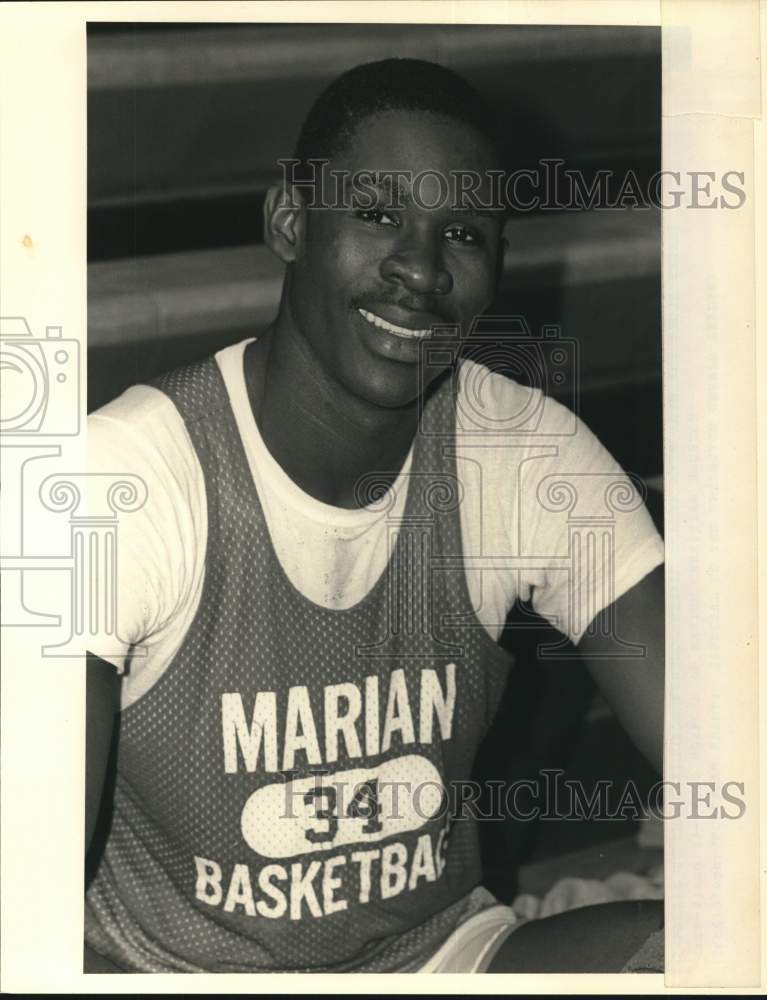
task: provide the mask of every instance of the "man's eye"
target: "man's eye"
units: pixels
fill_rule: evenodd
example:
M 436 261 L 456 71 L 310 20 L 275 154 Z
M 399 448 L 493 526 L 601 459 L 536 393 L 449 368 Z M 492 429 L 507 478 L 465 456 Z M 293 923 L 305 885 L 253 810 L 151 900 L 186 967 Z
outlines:
M 363 221 L 375 224 L 395 226 L 396 222 L 392 217 L 380 209 L 356 209 L 355 215 Z
M 473 234 L 465 227 L 461 225 L 452 225 L 445 230 L 445 235 L 450 241 L 465 244 L 475 244 L 477 241 Z

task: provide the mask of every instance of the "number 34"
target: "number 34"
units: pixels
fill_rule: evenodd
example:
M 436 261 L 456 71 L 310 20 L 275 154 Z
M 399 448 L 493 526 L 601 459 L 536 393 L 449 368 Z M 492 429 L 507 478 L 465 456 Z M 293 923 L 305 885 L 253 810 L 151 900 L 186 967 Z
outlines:
M 314 805 L 313 825 L 305 830 L 305 837 L 310 843 L 332 842 L 337 835 L 339 822 L 337 789 L 331 785 L 314 788 L 304 794 L 303 801 L 308 806 Z M 380 809 L 377 779 L 370 779 L 359 786 L 343 818 L 365 819 L 361 832 L 366 835 L 382 831 L 383 825 L 379 818 Z

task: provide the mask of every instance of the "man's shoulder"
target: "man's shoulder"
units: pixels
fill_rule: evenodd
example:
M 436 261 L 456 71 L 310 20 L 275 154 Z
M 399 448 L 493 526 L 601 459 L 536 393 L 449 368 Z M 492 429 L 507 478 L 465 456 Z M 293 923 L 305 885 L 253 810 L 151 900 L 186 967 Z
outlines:
M 88 418 L 89 426 L 104 423 L 132 427 L 137 430 L 150 427 L 157 423 L 173 419 L 173 413 L 178 419 L 178 414 L 169 397 L 157 387 L 147 383 L 137 383 L 127 388 L 117 397 L 89 414 Z
M 183 417 L 169 396 L 155 386 L 147 384 L 137 384 L 128 388 L 118 397 L 88 415 L 87 449 L 90 469 L 121 466 L 125 471 L 137 472 L 144 475 L 146 470 L 153 470 L 160 475 L 170 474 L 176 481 L 196 475 L 194 451 Z
M 457 429 L 459 433 L 487 434 L 495 438 L 510 437 L 520 441 L 572 437 L 579 433 L 589 434 L 588 428 L 579 420 L 574 408 L 548 394 L 548 386 L 544 377 L 543 384 L 524 384 L 505 373 L 491 368 L 480 362 L 467 359 L 462 362 L 459 370 L 457 404 Z M 542 373 L 531 372 L 531 382 Z
M 229 405 L 229 398 L 219 359 L 224 352 L 218 353 L 178 367 L 164 373 L 152 380 L 151 385 L 169 397 L 187 424 L 199 421 L 228 409 Z
M 186 398 L 193 408 L 201 409 L 212 408 L 216 409 L 225 403 L 226 394 L 215 355 L 210 355 L 202 359 L 174 367 L 144 382 L 134 384 L 126 389 L 118 396 L 89 415 L 89 420 L 105 420 L 128 424 L 134 427 L 151 426 L 157 422 L 176 422 L 183 419 L 178 404 L 179 399 Z

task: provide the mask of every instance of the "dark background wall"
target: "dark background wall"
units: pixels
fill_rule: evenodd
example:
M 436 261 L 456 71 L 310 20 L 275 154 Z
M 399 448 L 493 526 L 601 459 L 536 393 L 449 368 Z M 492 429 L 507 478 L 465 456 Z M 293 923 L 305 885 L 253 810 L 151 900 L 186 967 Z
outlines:
M 301 120 L 319 90 L 339 72 L 360 62 L 393 55 L 428 57 L 459 70 L 489 98 L 504 128 L 509 168 L 534 167 L 545 157 L 564 160 L 563 168 L 580 170 L 588 183 L 599 169 L 614 172 L 614 186 L 632 169 L 642 184 L 660 167 L 660 34 L 653 28 L 387 25 L 168 25 L 111 24 L 88 26 L 88 113 L 89 405 L 98 407 L 133 382 L 256 332 L 274 316 L 282 269 L 261 243 L 261 207 L 267 185 L 279 176 L 277 158 L 290 156 Z M 534 332 L 543 324 L 560 324 L 564 337 L 577 339 L 580 357 L 579 402 L 581 414 L 628 469 L 647 475 L 660 473 L 660 218 L 656 209 L 526 212 L 509 223 L 510 250 L 496 313 L 523 314 Z
M 508 169 L 537 167 L 542 158 L 559 159 L 590 182 L 600 169 L 614 172 L 613 192 L 630 169 L 642 186 L 660 167 L 661 31 L 653 28 L 370 25 L 106 25 L 88 26 L 88 153 L 89 407 L 102 405 L 129 385 L 258 332 L 274 317 L 281 285 L 282 268 L 261 243 L 261 207 L 267 186 L 280 175 L 276 159 L 290 156 L 301 121 L 319 90 L 341 71 L 365 60 L 404 55 L 432 59 L 461 71 L 493 103 L 503 127 Z M 509 222 L 506 268 L 495 313 L 523 315 L 532 331 L 554 324 L 579 347 L 578 384 L 545 388 L 572 404 L 574 387 L 580 414 L 626 469 L 659 482 L 662 471 L 660 216 L 656 209 L 520 212 Z M 533 776 L 543 767 L 566 767 L 568 777 L 634 779 L 644 788 L 653 777 L 605 709 L 594 704 L 592 683 L 574 661 L 536 663 L 535 644 L 552 639 L 549 628 L 518 607 L 511 615 L 503 640 L 518 657 L 504 705 L 477 764 L 477 775 L 506 781 Z M 515 866 L 526 858 L 608 838 L 627 823 L 486 824 L 482 835 L 488 884 L 505 899 L 515 894 Z M 650 492 L 651 513 L 662 523 L 660 492 Z

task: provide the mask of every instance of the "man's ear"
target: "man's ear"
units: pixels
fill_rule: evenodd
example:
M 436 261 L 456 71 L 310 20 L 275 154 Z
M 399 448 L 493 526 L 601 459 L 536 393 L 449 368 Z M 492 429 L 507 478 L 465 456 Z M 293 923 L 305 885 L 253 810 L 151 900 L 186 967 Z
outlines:
M 303 198 L 299 190 L 293 186 L 277 183 L 270 187 L 266 196 L 263 209 L 264 229 L 264 242 L 284 263 L 292 263 L 298 254 L 305 227 L 305 207 Z

